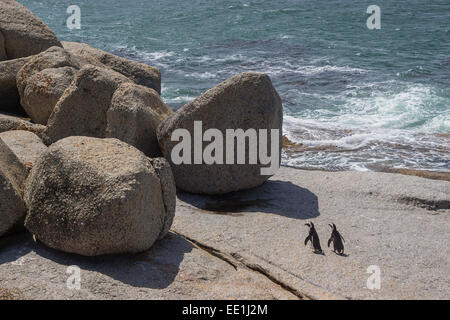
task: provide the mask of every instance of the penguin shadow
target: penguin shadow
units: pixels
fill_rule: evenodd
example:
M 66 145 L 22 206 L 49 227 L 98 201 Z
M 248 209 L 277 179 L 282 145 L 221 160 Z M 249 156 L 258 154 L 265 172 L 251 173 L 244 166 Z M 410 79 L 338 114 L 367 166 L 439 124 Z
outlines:
M 345 258 L 350 256 L 350 254 L 346 253 L 340 253 L 333 250 L 330 250 L 330 254 L 333 254 L 337 256 L 343 257 Z
M 351 255 L 349 254 L 343 253 L 339 253 L 332 250 L 330 253 L 330 254 L 334 254 L 341 257 L 348 257 Z M 323 251 L 321 251 L 313 250 L 312 253 L 315 254 L 319 255 L 326 256 L 324 249 Z
M 349 255 L 350 254 L 341 253 L 337 253 L 335 252 L 336 255 L 343 257 L 348 257 Z
M 351 255 L 348 253 L 339 253 L 333 250 L 331 250 L 331 254 L 332 253 L 338 256 L 343 257 L 348 257 Z
M 309 219 L 317 217 L 320 215 L 317 196 L 309 190 L 296 185 L 291 182 L 276 180 L 268 180 L 263 185 L 251 189 L 243 190 L 222 195 L 201 195 L 189 193 L 181 190 L 177 190 L 177 195 L 179 199 L 201 210 L 202 213 L 209 214 L 227 215 L 237 217 L 245 215 L 246 212 L 260 212 L 274 214 L 296 219 Z
M 349 255 L 350 254 L 338 253 L 337 253 L 333 251 L 330 252 L 333 253 L 338 256 L 343 257 L 348 257 Z M 313 251 L 313 254 L 322 255 L 322 256 L 326 256 L 325 252 L 323 251 Z
M 192 244 L 182 237 L 173 233 L 169 233 L 165 238 L 156 242 L 151 249 L 141 253 L 135 254 L 109 255 L 90 257 L 67 253 L 55 250 L 47 247 L 39 241 L 35 242 L 32 237 L 27 231 L 14 235 L 12 240 L 8 246 L 0 246 L 0 265 L 10 262 L 20 263 L 22 257 L 33 251 L 40 256 L 61 265 L 68 266 L 76 265 L 82 270 L 87 270 L 97 272 L 110 277 L 125 284 L 135 287 L 157 289 L 163 289 L 168 287 L 174 281 L 180 270 L 180 265 L 184 258 L 184 255 L 192 251 L 194 247 Z

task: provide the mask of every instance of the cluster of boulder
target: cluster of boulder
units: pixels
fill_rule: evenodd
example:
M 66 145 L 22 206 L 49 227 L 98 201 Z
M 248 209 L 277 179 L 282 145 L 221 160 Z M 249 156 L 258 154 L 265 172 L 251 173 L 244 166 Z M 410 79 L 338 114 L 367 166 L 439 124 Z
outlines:
M 90 256 L 104 254 L 141 252 L 149 248 L 168 233 L 175 214 L 176 188 L 195 193 L 220 194 L 255 187 L 269 178 L 260 174 L 261 164 L 174 164 L 171 160 L 171 152 L 175 144 L 171 138 L 173 131 L 181 128 L 193 133 L 195 121 L 202 121 L 204 130 L 215 128 L 225 133 L 225 129 L 279 129 L 281 135 L 282 117 L 282 103 L 267 75 L 259 73 L 243 73 L 225 81 L 175 112 L 171 111 L 161 98 L 161 75 L 157 68 L 122 58 L 84 44 L 60 41 L 44 23 L 23 6 L 12 0 L 0 0 L 0 236 L 25 227 L 39 240 L 50 247 L 67 252 Z

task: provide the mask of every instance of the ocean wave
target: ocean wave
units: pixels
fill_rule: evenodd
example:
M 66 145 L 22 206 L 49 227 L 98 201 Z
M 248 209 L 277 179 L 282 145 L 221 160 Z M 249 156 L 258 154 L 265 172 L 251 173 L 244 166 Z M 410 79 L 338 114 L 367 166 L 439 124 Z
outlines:
M 148 52 L 142 52 L 141 50 L 141 55 L 151 60 L 159 60 L 164 59 L 168 57 L 171 57 L 175 55 L 175 53 L 171 51 L 159 51 L 147 53 Z
M 122 45 L 116 45 L 112 47 L 112 52 L 124 57 L 128 58 L 151 65 L 154 65 L 158 67 L 165 68 L 169 68 L 169 64 L 174 56 L 176 56 L 176 52 L 166 50 L 149 52 L 150 51 L 140 50 L 134 46 L 130 47 Z
M 278 76 L 288 74 L 296 74 L 304 76 L 315 76 L 327 73 L 356 74 L 362 74 L 368 72 L 368 70 L 360 68 L 351 67 L 347 66 L 340 66 L 328 64 L 329 65 L 301 65 L 284 60 L 276 60 L 270 61 L 266 59 L 262 60 L 252 59 L 244 60 L 249 68 L 257 69 L 270 75 L 274 76 Z
M 345 66 L 336 66 L 332 65 L 320 66 L 307 65 L 309 66 L 302 66 L 295 69 L 295 72 L 301 73 L 305 75 L 315 75 L 326 72 L 347 73 L 362 73 L 369 72 L 366 70 L 361 68 L 357 68 Z
M 367 83 L 348 86 L 339 95 L 334 92 L 328 94 L 320 92 L 305 92 L 299 89 L 292 89 L 286 92 L 285 98 L 288 99 L 289 104 L 303 103 L 304 108 L 296 110 L 294 116 L 299 118 L 316 120 L 329 124 L 339 124 L 353 128 L 409 129 L 416 132 L 433 133 L 450 133 L 450 114 L 445 112 L 448 108 L 450 100 L 446 93 L 435 88 L 419 84 L 404 84 L 400 82 L 390 81 L 382 83 Z
M 209 79 L 212 79 L 217 78 L 217 73 L 205 72 L 193 72 L 191 73 L 185 73 L 185 76 L 191 78 Z
M 291 141 L 282 154 L 283 164 L 297 167 L 338 170 L 370 170 L 383 167 L 410 168 L 424 169 L 440 171 L 450 171 L 449 165 L 450 161 L 450 137 L 446 135 L 416 132 L 412 130 L 398 129 L 390 129 L 348 126 L 341 123 L 332 123 L 309 119 L 301 119 L 285 115 L 283 133 Z
M 447 106 L 449 102 L 448 98 L 438 94 L 434 88 L 429 87 L 422 85 L 410 85 L 401 92 L 374 92 L 370 97 L 351 97 L 347 98 L 346 103 L 334 120 L 344 124 L 369 127 L 384 128 L 406 129 L 411 128 L 417 131 L 428 132 L 450 132 L 450 115 L 442 112 Z
M 178 103 L 182 102 L 184 103 L 188 103 L 194 100 L 197 97 L 191 96 L 176 96 L 178 97 L 171 98 L 167 98 L 166 97 L 165 102 L 169 104 L 172 103 Z
M 239 61 L 243 61 L 248 60 L 244 55 L 236 53 L 232 54 L 228 54 L 216 56 L 205 55 L 199 56 L 187 57 L 191 62 L 196 63 L 208 63 L 212 64 L 223 63 L 227 63 Z

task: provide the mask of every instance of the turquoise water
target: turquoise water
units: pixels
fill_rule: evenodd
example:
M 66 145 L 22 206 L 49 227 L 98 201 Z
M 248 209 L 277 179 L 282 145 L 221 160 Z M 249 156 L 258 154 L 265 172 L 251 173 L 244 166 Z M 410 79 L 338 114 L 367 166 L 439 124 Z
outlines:
M 159 1 L 97 1 L 87 0 L 55 1 L 20 0 L 45 21 L 62 40 L 84 42 L 113 53 L 159 67 L 162 72 L 162 98 L 175 110 L 206 90 L 237 73 L 250 70 L 268 73 L 282 98 L 285 112 L 284 133 L 290 140 L 303 146 L 297 150 L 286 150 L 283 155 L 283 164 L 306 168 L 318 168 L 334 170 L 377 170 L 383 167 L 398 167 L 450 171 L 450 44 L 450 0 L 370 1 L 317 0 L 291 1 L 231 1 L 227 0 Z M 369 30 L 366 25 L 366 8 L 374 3 L 381 8 L 381 30 Z M 66 26 L 67 6 L 77 4 L 81 9 L 81 30 L 70 31 Z

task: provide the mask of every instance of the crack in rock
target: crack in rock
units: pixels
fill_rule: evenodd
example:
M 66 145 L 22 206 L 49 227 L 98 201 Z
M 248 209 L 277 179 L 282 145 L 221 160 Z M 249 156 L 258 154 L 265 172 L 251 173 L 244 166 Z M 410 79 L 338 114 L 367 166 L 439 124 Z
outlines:
M 170 230 L 174 233 L 182 237 L 191 242 L 199 248 L 220 259 L 231 265 L 236 271 L 238 267 L 244 267 L 260 274 L 265 277 L 273 283 L 287 291 L 291 293 L 300 299 L 305 300 L 312 300 L 315 299 L 284 282 L 280 280 L 270 272 L 258 264 L 249 262 L 243 257 L 236 253 L 229 254 L 221 251 L 210 246 L 204 244 L 196 240 L 178 232 L 173 230 Z

